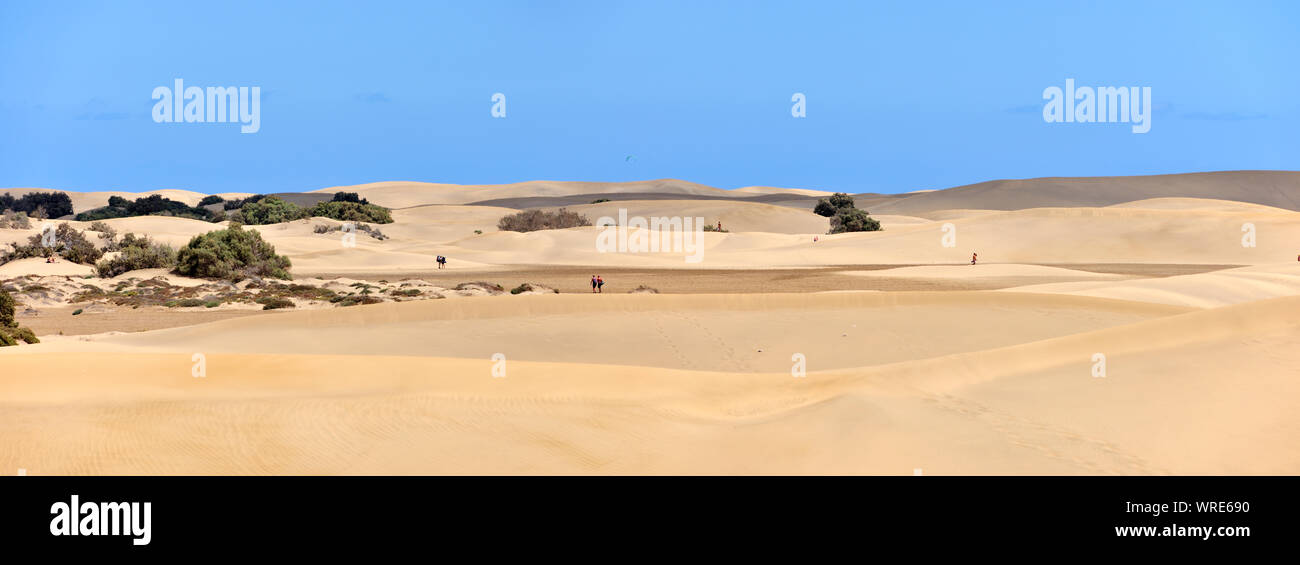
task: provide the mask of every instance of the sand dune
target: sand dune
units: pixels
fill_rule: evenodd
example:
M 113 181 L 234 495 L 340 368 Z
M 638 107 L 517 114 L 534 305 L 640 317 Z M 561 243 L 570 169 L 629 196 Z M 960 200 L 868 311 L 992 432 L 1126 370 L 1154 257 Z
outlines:
M 144 333 L 55 341 L 21 349 L 25 352 L 94 350 L 188 352 L 197 347 L 212 353 L 400 355 L 489 359 L 499 351 L 513 359 L 727 371 L 770 372 L 789 370 L 791 353 L 801 352 L 820 369 L 866 366 L 997 347 L 1184 312 L 1181 308 L 1083 297 L 980 292 L 918 293 L 750 294 L 751 295 L 551 295 L 393 303 L 362 308 L 313 310 Z
M 192 378 L 189 353 L 0 353 L 13 375 L 0 381 L 8 407 L 0 416 L 5 441 L 0 464 L 25 467 L 32 473 L 812 473 L 947 474 L 1296 473 L 1300 468 L 1300 452 L 1291 440 L 1300 389 L 1288 372 L 1300 360 L 1300 298 L 1283 299 L 1164 317 L 1017 345 L 883 365 L 812 373 L 802 380 L 783 373 L 736 373 L 510 360 L 506 378 L 491 377 L 491 360 L 390 356 L 210 354 L 203 379 Z M 1105 379 L 1091 376 L 1092 355 L 1102 351 L 1110 358 Z M 348 316 L 375 315 L 358 309 Z
M 1008 264 L 979 264 L 977 265 L 941 265 L 904 267 L 864 271 L 845 271 L 841 274 L 874 277 L 935 278 L 943 279 L 952 278 L 1013 277 L 1034 277 L 1053 278 L 1066 277 L 1108 280 L 1120 278 L 1118 275 L 1038 265 Z
M 324 188 L 312 192 L 357 192 L 374 203 L 391 208 L 398 208 L 434 204 L 462 204 L 495 199 L 599 193 L 630 193 L 649 192 L 703 195 L 725 198 L 734 197 L 730 191 L 674 179 L 615 183 L 552 181 L 533 181 L 501 185 L 456 185 L 414 182 L 384 182 L 359 185 Z
M 1300 295 L 1300 263 L 1251 266 L 1212 272 L 1153 279 L 1098 282 L 1072 282 L 1023 286 L 1004 290 L 1011 292 L 1055 293 L 1101 297 L 1165 304 L 1209 308 L 1280 297 Z
M 761 203 L 712 200 L 661 200 L 635 201 L 620 201 L 567 207 L 568 210 L 587 215 L 595 225 L 600 226 L 598 219 L 604 216 L 618 220 L 620 210 L 626 210 L 628 216 L 657 217 L 679 217 L 702 218 L 705 225 L 717 225 L 720 221 L 724 229 L 734 232 L 760 232 L 794 234 L 809 234 L 824 233 L 830 228 L 828 219 L 807 211 Z
M 1105 206 L 1138 200 L 1165 197 L 1207 198 L 1259 204 L 1291 210 L 1300 210 L 1300 172 L 1284 171 L 1226 171 L 1182 174 L 1122 177 L 1045 178 L 1017 180 L 998 180 L 893 198 L 874 204 L 871 209 L 882 213 L 920 215 L 930 211 L 952 209 L 977 209 L 1014 210 L 1041 207 Z
M 0 348 L 0 464 L 40 474 L 660 474 L 910 474 L 919 467 L 928 474 L 1300 474 L 1300 409 L 1300 211 L 1300 172 L 1244 171 L 1139 177 L 1005 181 L 896 195 L 860 194 L 857 203 L 883 222 L 884 232 L 826 235 L 827 220 L 808 211 L 820 190 L 750 187 L 729 191 L 672 179 L 621 183 L 537 182 L 475 186 L 398 182 L 327 188 L 316 192 L 352 191 L 395 210 L 381 240 L 358 232 L 355 247 L 312 228 L 341 224 L 323 217 L 253 228 L 291 259 L 300 281 L 350 288 L 348 281 L 309 281 L 312 273 L 368 278 L 429 274 L 436 254 L 450 257 L 450 271 L 429 275 L 430 286 L 477 280 L 538 282 L 563 288 L 563 294 L 476 296 L 289 311 L 140 321 L 173 313 L 153 306 L 132 326 L 87 325 L 81 335 L 59 335 L 50 324 L 40 344 Z M 520 233 L 497 231 L 497 220 L 519 208 L 559 202 L 588 215 L 700 216 L 730 232 L 702 234 L 702 262 L 686 262 L 689 252 L 603 253 L 596 249 L 599 226 Z M 112 227 L 176 245 L 222 225 L 164 216 L 108 220 Z M 0 266 L 0 278 L 31 274 L 61 278 L 89 272 L 89 267 L 27 259 Z M 581 292 L 590 266 L 619 273 L 603 295 Z M 79 210 L 105 203 L 109 193 L 73 195 Z M 673 294 L 626 294 L 642 280 Z M 5 230 L 0 243 L 24 241 L 37 230 Z M 91 304 L 80 318 L 129 315 L 134 309 L 98 313 Z M 197 203 L 199 193 L 160 191 L 171 198 Z M 23 307 L 55 307 L 28 292 Z M 589 205 L 601 193 L 629 199 Z M 125 277 L 168 276 L 157 270 L 128 273 Z M 192 376 L 200 353 L 206 376 Z

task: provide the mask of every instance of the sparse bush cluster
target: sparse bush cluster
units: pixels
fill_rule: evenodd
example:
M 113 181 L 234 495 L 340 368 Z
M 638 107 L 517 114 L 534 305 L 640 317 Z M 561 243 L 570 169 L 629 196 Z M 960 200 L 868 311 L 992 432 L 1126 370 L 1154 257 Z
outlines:
M 290 279 L 289 269 L 292 265 L 287 257 L 276 254 L 273 246 L 264 240 L 257 231 L 244 229 L 237 223 L 226 229 L 213 231 L 194 237 L 178 251 L 176 272 L 184 276 L 225 279 L 237 282 L 249 277 Z
M 813 211 L 822 216 L 830 218 L 831 229 L 829 233 L 833 234 L 850 232 L 879 231 L 881 227 L 880 222 L 870 217 L 868 211 L 857 209 L 852 197 L 844 193 L 835 193 L 827 199 L 819 199 Z
M 368 222 L 384 224 L 393 222 L 390 211 L 361 199 L 354 193 L 336 193 L 334 200 L 318 203 L 308 208 L 304 208 L 275 196 L 268 196 L 242 205 L 235 219 L 250 225 L 259 225 L 279 223 L 313 217 L 324 217 L 346 222 Z
M 0 229 L 30 229 L 32 225 L 26 212 L 16 212 L 11 209 L 4 209 L 3 214 L 0 214 Z
M 263 304 L 263 310 L 269 310 L 287 308 L 294 308 L 295 304 L 293 301 L 286 298 L 274 296 L 258 298 L 255 302 Z
M 31 236 L 26 244 L 10 243 L 11 249 L 0 254 L 0 265 L 16 260 L 34 257 L 49 257 L 55 255 L 61 256 L 68 261 L 81 264 L 93 264 L 102 257 L 103 253 L 79 231 L 73 228 L 67 223 L 61 223 L 56 229 L 53 245 L 45 246 L 43 239 L 43 234 L 35 234 Z
M 98 276 L 105 278 L 111 278 L 133 270 L 157 268 L 163 268 L 170 269 L 176 265 L 177 252 L 169 245 L 154 242 L 147 236 L 138 237 L 131 233 L 127 233 L 123 237 L 121 242 L 115 245 L 121 251 L 116 257 L 99 261 L 95 266 Z
M 71 199 L 66 193 L 38 192 L 33 192 L 16 199 L 10 194 L 0 194 L 0 210 L 11 210 L 25 213 L 29 216 L 37 219 L 58 218 L 73 214 L 73 208 Z
M 182 202 L 166 198 L 156 194 L 130 201 L 119 196 L 111 196 L 107 206 L 93 209 L 76 215 L 76 220 L 81 221 L 93 221 L 105 219 L 154 215 L 183 217 L 205 221 L 214 221 L 215 214 L 206 208 L 190 206 Z
M 200 200 L 197 206 L 207 206 L 225 202 L 222 197 L 214 195 L 209 195 Z
M 379 229 L 364 223 L 356 223 L 354 229 L 367 233 L 372 237 L 381 241 L 389 238 Z M 328 233 L 342 231 L 342 226 L 330 226 L 323 224 L 316 224 L 313 230 L 315 234 L 326 234 Z
M 29 328 L 19 326 L 15 318 L 15 310 L 16 302 L 6 290 L 0 288 L 0 346 L 15 346 L 20 341 L 31 344 L 40 342 Z
M 511 295 L 517 295 L 526 292 L 538 291 L 543 292 L 549 291 L 558 294 L 559 292 L 557 289 L 549 288 L 525 282 L 510 290 Z
M 585 215 L 569 211 L 565 207 L 553 212 L 549 212 L 535 209 L 523 211 L 501 218 L 498 223 L 498 229 L 504 231 L 527 232 L 551 229 L 560 229 L 593 225 Z
M 226 211 L 234 210 L 242 208 L 244 205 L 257 202 L 267 197 L 266 195 L 255 195 L 242 199 L 228 200 L 223 202 L 223 209 Z

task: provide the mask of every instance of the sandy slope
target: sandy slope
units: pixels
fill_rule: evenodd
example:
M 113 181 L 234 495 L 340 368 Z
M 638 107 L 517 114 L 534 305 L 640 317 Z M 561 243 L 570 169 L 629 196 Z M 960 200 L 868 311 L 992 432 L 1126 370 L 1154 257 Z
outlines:
M 413 356 L 209 354 L 205 379 L 192 378 L 189 350 L 166 353 L 3 353 L 8 371 L 0 386 L 8 407 L 0 415 L 0 464 L 28 469 L 31 474 L 94 473 L 855 473 L 906 474 L 992 473 L 1107 474 L 1196 473 L 1286 474 L 1300 472 L 1300 451 L 1293 442 L 1300 399 L 1294 368 L 1300 360 L 1300 298 L 1285 298 L 1224 308 L 1176 314 L 1047 339 L 862 368 L 819 371 L 810 355 L 808 378 L 791 378 L 789 371 L 738 373 L 509 360 L 506 378 L 493 378 L 491 360 Z M 337 319 L 314 318 L 312 327 L 355 324 L 358 317 L 399 315 L 384 308 L 343 310 Z M 1106 378 L 1091 376 L 1094 353 L 1108 356 Z M 587 338 L 593 350 L 611 342 L 594 332 Z M 829 300 L 805 294 L 789 300 Z M 242 320 L 229 320 L 212 326 L 233 327 Z M 769 305 L 736 304 L 742 311 Z M 289 315 L 258 319 L 291 320 Z
M 1168 197 L 1207 198 L 1259 204 L 1300 211 L 1300 171 L 1224 171 L 1199 173 L 1122 177 L 1046 178 L 1015 180 L 998 180 L 887 199 L 873 205 L 872 212 L 918 215 L 928 211 L 951 209 L 977 209 L 1012 210 L 1040 207 L 1103 206 L 1146 199 Z
M 1154 303 L 1209 308 L 1286 296 L 1300 296 L 1300 263 L 1277 264 L 1252 266 L 1212 272 L 1153 279 L 1095 282 L 1071 282 L 1022 286 L 1004 290 L 1010 292 L 1058 293 L 1082 296 L 1094 296 Z
M 674 179 L 617 183 L 550 181 L 532 181 L 502 185 L 457 185 L 415 182 L 383 182 L 349 186 L 323 188 L 312 192 L 356 192 L 374 203 L 391 208 L 401 208 L 432 204 L 462 204 L 495 199 L 599 193 L 668 193 L 702 195 L 724 198 L 735 197 L 730 191 Z
M 925 278 L 947 279 L 952 278 L 964 279 L 994 277 L 1035 277 L 1050 278 L 1065 277 L 1109 280 L 1119 278 L 1117 275 L 1038 265 L 1008 264 L 983 264 L 967 265 L 940 265 L 905 267 L 864 271 L 844 271 L 843 274 L 858 276 L 880 277 Z
M 1083 297 L 983 292 L 864 293 L 709 295 L 552 295 L 395 303 L 362 308 L 303 311 L 145 333 L 62 340 L 21 348 L 22 352 L 94 350 L 191 352 L 196 346 L 213 353 L 261 353 L 399 355 L 488 359 L 498 351 L 513 359 L 767 373 L 788 370 L 792 353 L 801 352 L 819 369 L 867 366 L 1008 345 L 1183 312 L 1182 308 Z

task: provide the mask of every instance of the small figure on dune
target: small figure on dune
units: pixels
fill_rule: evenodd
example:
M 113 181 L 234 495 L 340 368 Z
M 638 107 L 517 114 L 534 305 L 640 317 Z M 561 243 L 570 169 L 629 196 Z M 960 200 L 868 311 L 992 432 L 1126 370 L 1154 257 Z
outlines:
M 436 259 L 438 265 L 438 269 L 444 269 L 447 261 L 445 256 L 438 255 Z
M 598 276 L 597 277 L 596 281 L 597 283 L 597 292 L 602 293 L 603 293 L 603 286 L 604 282 L 602 277 Z
M 720 219 L 717 223 L 716 231 L 721 232 L 723 231 L 721 222 Z
M 592 292 L 595 293 L 597 292 L 598 283 L 598 279 L 597 275 L 593 275 L 591 280 Z
M 977 262 L 977 253 L 973 253 L 972 256 L 971 261 L 971 265 L 975 265 Z

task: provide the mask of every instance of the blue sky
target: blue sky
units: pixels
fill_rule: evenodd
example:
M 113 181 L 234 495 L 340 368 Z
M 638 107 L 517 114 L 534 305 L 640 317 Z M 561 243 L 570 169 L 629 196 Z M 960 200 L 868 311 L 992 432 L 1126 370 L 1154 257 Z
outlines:
M 1235 169 L 1300 170 L 1300 2 L 922 2 L 597 1 L 373 2 L 39 2 L 4 0 L 0 13 L 0 186 L 96 190 L 293 191 L 384 180 L 485 184 L 537 180 L 621 181 L 673 177 L 725 188 L 764 185 L 864 192 L 900 192 L 1008 178 L 1150 174 Z M 1127 124 L 1048 124 L 1041 117 L 1043 90 L 1069 79 L 1091 86 L 1150 86 L 1154 105 L 1151 132 L 1133 135 Z M 178 78 L 197 86 L 260 86 L 261 131 L 242 135 L 237 125 L 154 123 L 152 91 Z M 807 118 L 791 117 L 791 95 L 807 96 Z M 506 119 L 491 117 L 491 96 L 506 94 Z

